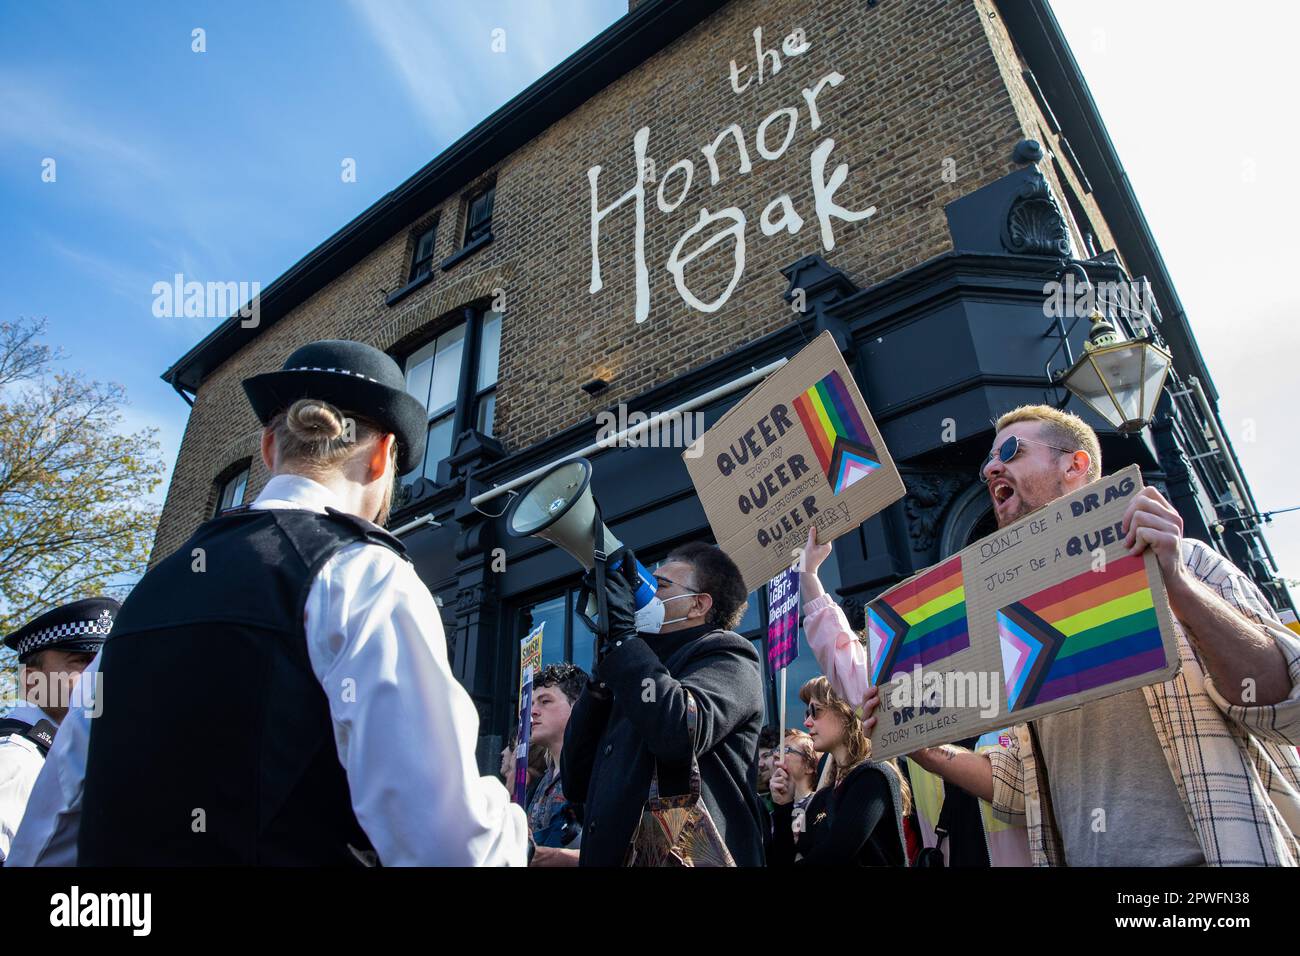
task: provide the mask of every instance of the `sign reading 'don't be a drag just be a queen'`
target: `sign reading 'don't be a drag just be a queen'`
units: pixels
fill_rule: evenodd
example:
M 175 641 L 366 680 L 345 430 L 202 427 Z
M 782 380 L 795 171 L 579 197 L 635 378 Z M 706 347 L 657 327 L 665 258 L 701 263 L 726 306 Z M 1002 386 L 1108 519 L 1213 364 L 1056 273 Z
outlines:
M 1180 666 L 1172 617 L 1157 560 L 1150 551 L 1129 555 L 1121 522 L 1128 505 L 1143 486 L 1139 467 L 1131 466 L 1057 500 L 881 594 L 867 606 L 868 666 L 880 700 L 872 742 L 872 758 L 886 759 L 1076 707 L 1086 702 L 1171 678 Z
M 856 528 L 860 523 L 906 495 L 905 486 L 831 333 L 825 331 L 735 406 L 682 454 L 718 545 L 736 562 L 751 592 L 794 564 L 811 525 L 817 528 L 819 542 L 826 543 Z

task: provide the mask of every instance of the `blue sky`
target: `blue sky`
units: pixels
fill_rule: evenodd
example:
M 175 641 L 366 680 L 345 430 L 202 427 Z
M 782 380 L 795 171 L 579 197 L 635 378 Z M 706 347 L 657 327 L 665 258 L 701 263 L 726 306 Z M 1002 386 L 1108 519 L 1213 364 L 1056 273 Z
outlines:
M 67 367 L 125 385 L 131 399 L 130 426 L 159 426 L 169 468 L 179 446 L 188 408 L 158 375 L 219 323 L 208 318 L 154 318 L 152 286 L 180 272 L 189 280 L 270 283 L 320 242 L 434 157 L 475 124 L 627 11 L 626 0 L 566 3 L 562 20 L 540 3 L 270 2 L 60 2 L 0 5 L 0 208 L 1 316 L 46 316 L 51 341 L 67 350 Z M 340 175 L 343 158 L 356 159 L 357 182 L 345 184 Z M 492 30 L 505 29 L 505 53 L 492 52 Z M 194 28 L 206 31 L 206 53 L 192 51 Z M 42 161 L 54 158 L 56 181 L 42 182 Z
M 169 467 L 178 448 L 188 409 L 157 376 L 215 326 L 215 320 L 153 317 L 151 286 L 181 271 L 188 280 L 269 283 L 330 234 L 425 164 L 470 127 L 627 11 L 625 0 L 433 2 L 334 0 L 315 2 L 56 2 L 0 4 L 0 316 L 46 316 L 52 342 L 68 351 L 67 366 L 126 386 L 132 401 L 129 426 L 158 426 Z M 1280 215 L 1300 134 L 1278 118 L 1292 114 L 1289 39 L 1297 16 L 1282 4 L 1242 3 L 1225 18 L 1219 5 L 1057 0 L 1053 3 L 1151 223 L 1222 395 L 1224 418 L 1262 508 L 1299 504 L 1293 451 L 1294 357 L 1300 353 L 1300 293 L 1290 280 L 1300 248 L 1290 215 Z M 1280 517 L 1269 537 L 1286 574 L 1300 578 L 1299 514 Z M 340 163 L 355 158 L 358 182 L 343 183 Z M 56 182 L 40 181 L 44 158 L 56 159 Z M 506 52 L 492 53 L 492 30 L 505 29 Z M 191 50 L 193 29 L 206 30 L 206 53 Z

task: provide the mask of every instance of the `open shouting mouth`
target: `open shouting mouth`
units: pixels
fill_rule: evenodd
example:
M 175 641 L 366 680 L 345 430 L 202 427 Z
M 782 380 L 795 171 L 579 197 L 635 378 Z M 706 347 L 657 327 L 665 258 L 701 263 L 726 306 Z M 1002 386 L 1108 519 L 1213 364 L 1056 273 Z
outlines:
M 1005 510 L 1016 497 L 1016 491 L 1012 484 L 1005 479 L 997 478 L 989 483 L 989 491 L 997 511 Z

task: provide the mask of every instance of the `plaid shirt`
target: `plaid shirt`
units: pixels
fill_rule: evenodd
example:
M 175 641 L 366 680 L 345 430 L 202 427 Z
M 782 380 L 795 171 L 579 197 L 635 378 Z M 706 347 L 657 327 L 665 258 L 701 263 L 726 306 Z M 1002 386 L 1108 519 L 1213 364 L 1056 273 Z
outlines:
M 1179 623 L 1175 623 L 1182 669 L 1169 681 L 1142 688 L 1158 740 L 1208 865 L 1300 865 L 1300 764 L 1295 747 L 1300 740 L 1300 638 L 1282 624 L 1259 590 L 1240 570 L 1201 541 L 1183 539 L 1183 564 L 1204 584 L 1274 640 L 1285 658 L 1292 687 L 1286 699 L 1274 705 L 1233 706 L 1218 692 Z M 993 811 L 1000 819 L 1027 825 L 1033 865 L 1065 865 L 1065 856 L 1048 789 L 1040 774 L 1029 723 L 1015 726 L 1009 748 L 988 752 L 993 771 Z

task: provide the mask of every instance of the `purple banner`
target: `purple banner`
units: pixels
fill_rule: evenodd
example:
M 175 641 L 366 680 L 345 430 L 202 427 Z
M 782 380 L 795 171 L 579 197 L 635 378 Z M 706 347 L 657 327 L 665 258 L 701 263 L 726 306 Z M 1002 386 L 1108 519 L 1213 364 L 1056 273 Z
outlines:
M 770 581 L 768 587 L 768 664 L 773 674 L 789 665 L 798 657 L 799 575 L 796 570 L 786 570 Z
M 518 717 L 515 777 L 512 798 L 520 806 L 527 806 L 527 787 L 528 753 L 531 735 L 532 692 L 534 676 L 541 666 L 544 625 L 542 621 L 521 641 L 519 710 Z

